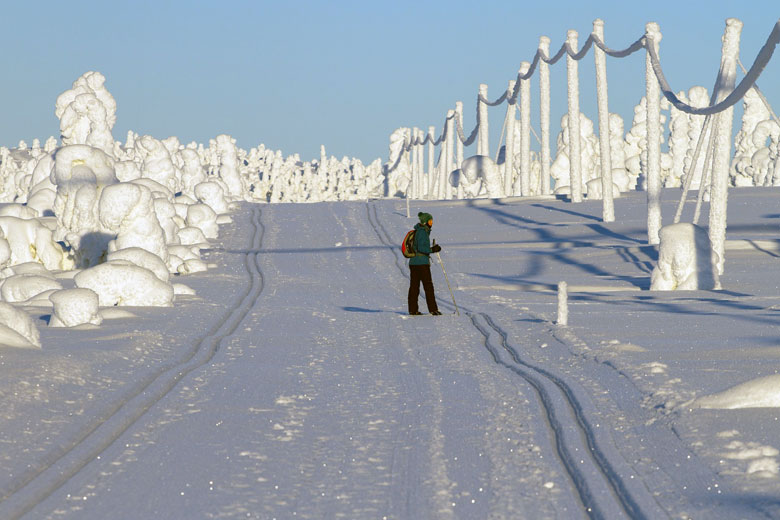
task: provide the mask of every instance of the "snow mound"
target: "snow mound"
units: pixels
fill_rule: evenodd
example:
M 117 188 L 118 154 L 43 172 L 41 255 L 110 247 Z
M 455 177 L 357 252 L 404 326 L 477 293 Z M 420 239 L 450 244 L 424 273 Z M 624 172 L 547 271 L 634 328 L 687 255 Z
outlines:
M 738 409 L 745 408 L 780 407 L 780 373 L 755 379 L 735 386 L 722 392 L 698 398 L 693 403 L 693 408 L 714 409 Z
M 73 261 L 58 243 L 54 240 L 51 230 L 36 220 L 27 220 L 10 216 L 0 217 L 0 229 L 10 249 L 10 265 L 14 265 L 27 262 L 37 262 L 50 270 L 67 270 L 73 268 Z
M 7 303 L 0 302 L 0 345 L 11 347 L 24 348 L 41 348 L 39 332 L 31 316 L 24 312 Z
M 167 283 L 170 278 L 170 273 L 165 263 L 158 256 L 138 247 L 131 247 L 111 252 L 107 257 L 109 261 L 116 260 L 124 260 L 144 268 L 152 272 L 162 281 Z
M 98 325 L 103 322 L 99 312 L 99 297 L 94 291 L 84 288 L 78 288 L 74 289 L 62 290 L 53 293 L 48 297 L 53 304 L 54 311 L 49 323 L 49 327 L 71 327 L 86 324 Z
M 4 280 L 0 289 L 0 295 L 3 301 L 10 302 L 24 302 L 46 291 L 63 289 L 61 284 L 53 278 L 32 274 L 16 274 Z
M 77 287 L 90 289 L 99 295 L 100 306 L 172 306 L 174 292 L 171 285 L 160 280 L 152 271 L 123 260 L 113 260 L 80 272 L 74 279 Z

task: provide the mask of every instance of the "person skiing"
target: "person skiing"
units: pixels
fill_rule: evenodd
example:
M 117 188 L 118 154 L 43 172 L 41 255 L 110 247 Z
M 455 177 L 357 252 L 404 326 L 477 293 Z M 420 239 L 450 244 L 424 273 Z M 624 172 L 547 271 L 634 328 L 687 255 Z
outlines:
M 430 245 L 430 233 L 433 223 L 432 215 L 421 211 L 418 215 L 420 223 L 415 225 L 415 233 L 414 246 L 415 256 L 409 259 L 410 277 L 410 285 L 408 293 L 408 309 L 410 315 L 421 315 L 418 306 L 419 288 L 421 281 L 425 294 L 426 304 L 431 315 L 441 315 L 436 302 L 430 268 L 430 254 L 439 252 L 441 248 L 439 244 Z

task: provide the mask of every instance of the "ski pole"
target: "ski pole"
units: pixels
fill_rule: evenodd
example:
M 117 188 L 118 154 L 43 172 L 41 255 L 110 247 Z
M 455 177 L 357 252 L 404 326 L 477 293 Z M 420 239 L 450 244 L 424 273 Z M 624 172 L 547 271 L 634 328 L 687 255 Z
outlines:
M 436 252 L 437 256 L 443 271 L 448 288 L 451 294 L 452 299 L 456 310 L 456 313 L 459 317 L 459 310 L 457 305 L 455 301 L 454 295 L 451 288 L 447 275 L 443 262 L 441 258 L 440 253 Z

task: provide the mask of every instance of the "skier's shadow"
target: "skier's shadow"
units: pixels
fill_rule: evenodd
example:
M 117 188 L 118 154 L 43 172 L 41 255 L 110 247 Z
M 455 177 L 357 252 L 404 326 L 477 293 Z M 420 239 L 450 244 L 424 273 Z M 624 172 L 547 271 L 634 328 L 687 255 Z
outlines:
M 401 315 L 407 314 L 400 311 L 390 311 L 378 309 L 370 309 L 359 307 L 349 306 L 345 306 L 347 307 L 342 307 L 343 310 L 348 312 L 371 313 L 386 313 L 388 312 Z

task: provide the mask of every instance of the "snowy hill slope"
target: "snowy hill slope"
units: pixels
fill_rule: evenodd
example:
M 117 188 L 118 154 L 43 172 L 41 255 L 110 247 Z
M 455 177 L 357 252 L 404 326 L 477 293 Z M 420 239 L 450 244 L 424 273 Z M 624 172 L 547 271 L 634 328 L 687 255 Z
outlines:
M 776 326 L 779 307 L 776 189 L 732 190 L 724 291 L 647 292 L 657 252 L 644 244 L 644 194 L 630 194 L 616 201 L 617 224 L 601 224 L 599 203 L 571 204 L 555 199 L 413 203 L 412 214 L 424 209 L 435 216 L 434 230 L 462 315 L 406 319 L 407 271 L 397 247 L 414 220 L 406 219 L 404 201 L 242 205 L 203 258 L 218 267 L 185 278 L 198 296 L 178 296 L 173 308 L 125 308 L 131 315 L 106 320 L 100 327 L 66 330 L 41 327 L 41 350 L 0 349 L 1 517 L 58 518 L 411 518 L 762 517 L 778 515 L 777 408 L 710 409 L 694 400 L 776 372 L 778 349 Z M 563 279 L 570 285 L 569 327 L 555 326 L 556 284 Z M 453 309 L 439 266 L 432 266 L 441 309 Z M 741 386 L 728 400 L 750 405 L 751 393 Z M 670 222 L 676 190 L 665 193 L 664 218 Z M 762 400 L 774 391 L 772 378 L 756 382 Z M 716 395 L 701 403 L 721 403 Z

